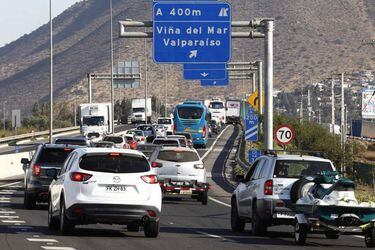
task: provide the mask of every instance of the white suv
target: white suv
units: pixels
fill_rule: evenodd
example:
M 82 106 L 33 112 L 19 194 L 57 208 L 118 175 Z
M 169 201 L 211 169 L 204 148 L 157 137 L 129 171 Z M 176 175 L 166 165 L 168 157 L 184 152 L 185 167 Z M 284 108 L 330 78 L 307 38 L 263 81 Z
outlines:
M 157 124 L 162 125 L 166 127 L 167 129 L 167 135 L 172 135 L 174 131 L 174 122 L 172 118 L 166 117 L 160 117 L 159 116 Z
M 294 201 L 290 198 L 299 195 L 296 193 L 302 191 L 298 189 L 298 185 L 293 185 L 303 176 L 307 176 L 317 174 L 323 171 L 334 171 L 335 169 L 331 161 L 319 157 L 296 155 L 276 155 L 273 151 L 269 154 L 258 158 L 250 168 L 246 176 L 238 175 L 235 177 L 239 184 L 232 194 L 231 205 L 231 226 L 233 231 L 240 232 L 244 231 L 245 223 L 251 221 L 252 233 L 258 236 L 265 234 L 268 226 L 277 225 L 294 225 L 295 214 L 293 210 Z
M 93 224 L 98 223 L 127 225 L 128 231 L 139 231 L 139 227 L 143 225 L 145 237 L 157 237 L 159 232 L 159 220 L 161 211 L 162 199 L 161 189 L 148 161 L 142 153 L 133 150 L 100 148 L 82 148 L 73 151 L 66 160 L 59 173 L 51 169 L 48 174 L 55 179 L 50 185 L 49 194 L 48 225 L 50 229 L 59 229 L 63 235 L 70 233 L 77 224 Z

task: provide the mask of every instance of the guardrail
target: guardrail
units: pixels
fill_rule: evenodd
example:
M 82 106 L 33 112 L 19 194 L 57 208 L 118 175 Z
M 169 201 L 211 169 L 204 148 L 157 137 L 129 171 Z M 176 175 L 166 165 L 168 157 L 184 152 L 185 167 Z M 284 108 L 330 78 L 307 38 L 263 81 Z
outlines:
M 250 165 L 247 163 L 242 161 L 241 157 L 240 157 L 242 146 L 244 142 L 243 130 L 244 132 L 243 126 L 244 125 L 240 124 L 241 130 L 240 138 L 240 142 L 237 149 L 236 154 L 236 161 L 243 170 L 247 171 L 249 169 Z
M 21 140 L 39 136 L 48 135 L 49 133 L 49 131 L 39 131 L 41 132 L 37 132 L 19 135 L 1 138 L 0 139 L 0 144 L 10 142 L 16 140 Z M 73 131 L 79 129 L 78 125 L 77 127 L 73 127 L 63 128 L 53 130 L 53 133 L 60 133 Z

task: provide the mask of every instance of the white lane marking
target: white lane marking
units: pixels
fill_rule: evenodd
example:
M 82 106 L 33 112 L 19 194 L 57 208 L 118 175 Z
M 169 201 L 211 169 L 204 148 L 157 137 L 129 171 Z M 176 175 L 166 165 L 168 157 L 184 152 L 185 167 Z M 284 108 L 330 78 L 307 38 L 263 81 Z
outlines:
M 25 221 L 15 220 L 2 220 L 3 223 L 27 223 Z
M 200 231 L 196 231 L 197 233 L 202 234 L 211 238 L 220 239 L 227 242 L 234 242 L 236 241 L 225 238 L 221 236 L 215 235 Z
M 0 190 L 0 195 L 13 195 L 14 193 L 15 192 L 1 191 Z
M 33 235 L 33 237 L 40 238 L 40 235 Z
M 55 239 L 51 239 L 35 238 L 27 238 L 28 241 L 33 242 L 46 242 L 44 243 L 49 242 L 57 243 L 59 242 Z
M 0 200 L 8 200 L 12 198 L 8 197 L 2 196 L 1 195 Z
M 208 199 L 219 204 L 223 205 L 227 207 L 231 207 L 232 206 L 228 204 L 218 200 L 214 198 L 209 196 L 208 198 L 210 198 Z
M 222 135 L 228 128 L 230 126 L 225 126 L 227 127 L 223 130 L 221 132 L 217 137 L 207 152 L 201 157 L 202 161 L 204 160 L 213 149 L 216 144 L 218 140 Z
M 14 214 L 17 212 L 13 211 L 9 211 L 3 210 L 1 212 L 0 210 L 0 214 Z
M 0 215 L 0 218 L 13 219 L 18 219 L 19 217 L 19 216 L 5 215 Z
M 0 185 L 0 188 L 5 187 L 13 186 L 14 185 L 21 184 L 22 182 L 23 181 L 18 181 L 16 182 L 10 183 L 2 185 Z
M 49 250 L 76 250 L 75 248 L 69 247 L 65 247 L 49 246 L 41 246 L 42 249 Z
M 364 239 L 366 237 L 358 235 L 353 235 L 353 237 Z
M 10 203 L 10 200 L 0 200 L 0 203 Z

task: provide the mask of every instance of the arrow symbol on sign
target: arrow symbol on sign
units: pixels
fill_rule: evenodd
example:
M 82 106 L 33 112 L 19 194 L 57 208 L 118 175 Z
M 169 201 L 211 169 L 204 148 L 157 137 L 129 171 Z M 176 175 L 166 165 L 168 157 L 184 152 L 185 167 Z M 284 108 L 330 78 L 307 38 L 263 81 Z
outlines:
M 189 59 L 196 58 L 197 57 L 198 51 L 199 50 L 193 50 L 191 51 L 190 52 L 189 58 L 191 58 Z
M 200 76 L 206 77 L 210 74 L 209 73 L 204 72 L 200 74 L 202 75 Z
M 217 81 L 213 81 L 213 85 L 216 85 Z

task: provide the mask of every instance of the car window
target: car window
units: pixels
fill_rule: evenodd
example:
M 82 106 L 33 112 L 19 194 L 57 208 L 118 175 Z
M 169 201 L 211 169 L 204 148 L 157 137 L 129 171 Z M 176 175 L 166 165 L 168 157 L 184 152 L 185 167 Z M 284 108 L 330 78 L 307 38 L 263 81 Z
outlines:
M 116 144 L 124 143 L 123 142 L 123 138 L 121 137 L 108 136 L 104 137 L 103 141 L 107 141 L 114 142 Z
M 160 152 L 157 158 L 157 159 L 165 161 L 176 162 L 192 162 L 199 161 L 199 157 L 196 152 L 190 151 L 170 150 L 169 150 L 160 151 Z
M 80 140 L 68 139 L 56 139 L 55 144 L 62 144 L 73 145 L 86 146 L 87 144 L 88 143 L 84 140 Z
M 256 169 L 252 177 L 250 178 L 253 180 L 259 179 L 260 177 L 260 173 L 264 164 L 265 160 L 264 159 L 260 159 Z
M 250 168 L 247 174 L 246 175 L 245 180 L 246 182 L 250 181 L 250 180 L 256 169 L 258 164 L 259 164 L 259 160 L 257 161 L 255 161 Z
M 74 149 L 68 148 L 43 148 L 40 153 L 38 158 L 37 161 L 38 164 L 56 164 L 60 165 L 63 164 L 66 159 L 73 150 Z
M 179 146 L 179 143 L 175 140 L 154 140 L 153 144 L 162 145 L 177 146 Z
M 99 172 L 112 173 L 135 173 L 146 172 L 150 170 L 149 164 L 147 160 L 144 156 L 119 154 L 103 154 L 97 155 L 99 154 L 91 155 L 83 155 L 80 160 L 79 167 L 84 170 Z
M 321 171 L 334 171 L 330 163 L 331 162 L 317 161 L 295 160 L 277 160 L 276 163 L 273 176 L 276 178 L 299 178 L 303 176 L 313 175 L 318 174 L 323 172 Z
M 65 161 L 63 166 L 60 171 L 59 175 L 61 175 L 65 173 L 67 168 L 69 165 L 73 157 L 73 155 L 76 153 L 71 153 Z
M 181 138 L 179 138 L 180 145 L 183 147 L 187 146 L 186 145 L 186 143 L 185 139 Z
M 265 178 L 267 174 L 267 170 L 269 165 L 268 166 L 269 161 L 268 159 L 264 159 L 264 164 L 263 162 L 261 170 L 259 174 L 259 179 Z
M 70 171 L 73 165 L 73 161 L 74 162 L 76 161 L 78 157 L 78 153 L 74 152 L 73 151 L 73 156 L 72 156 L 70 161 L 67 166 L 67 170 L 65 171 Z
M 167 124 L 172 124 L 172 123 L 171 119 L 158 119 L 158 124 L 164 124 L 169 125 Z

